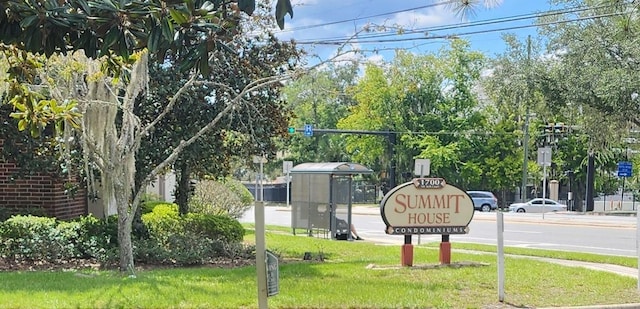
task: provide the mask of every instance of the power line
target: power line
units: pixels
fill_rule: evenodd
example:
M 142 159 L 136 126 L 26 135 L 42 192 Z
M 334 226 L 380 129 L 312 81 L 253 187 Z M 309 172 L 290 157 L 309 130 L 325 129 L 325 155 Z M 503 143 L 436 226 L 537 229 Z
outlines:
M 556 10 L 552 10 L 541 13 L 534 13 L 517 15 L 474 22 L 461 24 L 453 24 L 438 26 L 420 28 L 404 31 L 400 34 L 396 31 L 389 31 L 382 33 L 377 33 L 369 35 L 364 35 L 358 37 L 360 38 L 367 38 L 391 36 L 417 34 L 426 33 L 432 31 L 450 30 L 453 29 L 473 27 L 498 23 L 517 21 L 540 17 L 541 16 L 547 16 L 578 12 L 590 9 L 582 6 L 577 6 L 579 7 Z M 317 38 L 314 40 L 337 40 L 344 39 L 344 37 L 337 37 L 324 38 Z
M 589 8 L 580 6 L 571 8 L 556 10 L 552 10 L 541 13 L 524 14 L 492 19 L 484 20 L 476 22 L 464 24 L 455 24 L 431 27 L 421 28 L 403 32 L 402 35 L 419 34 L 425 34 L 434 31 L 439 31 L 463 28 L 467 28 L 487 25 L 519 21 L 530 19 L 564 14 L 575 13 L 609 7 L 613 5 L 603 5 L 591 8 Z M 364 36 L 360 36 L 357 38 L 364 39 L 381 37 L 394 36 L 400 35 L 396 32 L 384 32 L 386 33 L 381 33 Z M 342 38 L 328 38 L 326 39 L 315 39 L 318 40 L 337 40 Z
M 394 42 L 417 41 L 423 40 L 444 39 L 449 39 L 459 37 L 496 32 L 513 30 L 550 25 L 568 23 L 620 15 L 625 13 L 623 12 L 614 12 L 616 13 L 601 14 L 599 15 L 587 16 L 569 20 L 563 20 L 537 24 L 526 25 L 505 27 L 501 28 L 489 29 L 442 35 L 406 38 L 386 39 L 382 39 L 370 40 L 366 38 L 353 43 L 364 44 L 385 43 Z M 351 41 L 348 39 L 330 39 L 326 40 L 318 40 L 296 41 L 297 44 L 304 45 L 342 45 Z

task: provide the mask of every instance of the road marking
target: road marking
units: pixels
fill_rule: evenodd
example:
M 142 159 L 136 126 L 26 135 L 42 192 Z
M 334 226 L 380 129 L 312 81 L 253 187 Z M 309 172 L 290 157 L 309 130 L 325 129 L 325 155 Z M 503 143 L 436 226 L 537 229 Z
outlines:
M 584 249 L 591 250 L 585 253 L 603 254 L 607 253 L 599 253 L 592 251 L 594 250 L 602 252 L 611 252 L 612 254 L 626 256 L 637 256 L 636 250 L 626 249 L 619 249 L 603 247 L 585 246 L 566 244 L 559 244 L 547 243 L 533 242 L 519 241 L 505 240 L 505 246 L 510 247 L 528 248 L 537 249 L 548 249 L 553 248 L 560 251 L 567 251 L 586 252 L 580 250 Z M 465 237 L 460 238 L 461 242 L 477 243 L 480 244 L 496 245 L 496 239 L 491 238 L 471 237 Z M 573 248 L 574 250 L 568 249 Z

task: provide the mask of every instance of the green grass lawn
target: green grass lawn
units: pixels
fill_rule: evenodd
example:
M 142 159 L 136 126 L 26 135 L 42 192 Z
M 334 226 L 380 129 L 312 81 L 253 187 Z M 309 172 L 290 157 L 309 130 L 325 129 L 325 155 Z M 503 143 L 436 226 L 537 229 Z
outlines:
M 366 242 L 335 241 L 305 236 L 292 236 L 289 229 L 269 227 L 266 237 L 268 248 L 281 256 L 279 271 L 280 279 L 280 293 L 269 298 L 269 308 L 479 308 L 498 303 L 496 254 L 470 254 L 453 251 L 451 263 L 464 262 L 483 263 L 487 266 L 427 269 L 420 266 L 438 265 L 438 251 L 429 244 L 414 247 L 414 267 L 400 267 L 400 245 L 384 246 Z M 228 269 L 205 267 L 162 269 L 138 271 L 135 279 L 113 271 L 0 272 L 0 308 L 257 308 L 257 291 L 255 266 Z M 635 279 L 597 271 L 567 267 L 533 260 L 506 257 L 506 271 L 505 302 L 516 306 L 539 307 L 587 305 L 640 302 Z M 300 261 L 306 251 L 316 257 L 323 254 L 325 261 Z M 556 257 L 566 253 L 543 251 L 544 256 Z M 594 255 L 584 255 L 582 260 L 606 258 Z M 250 232 L 245 239 L 251 243 L 255 236 Z M 489 250 L 490 246 L 467 249 Z M 463 246 L 454 242 L 454 249 Z

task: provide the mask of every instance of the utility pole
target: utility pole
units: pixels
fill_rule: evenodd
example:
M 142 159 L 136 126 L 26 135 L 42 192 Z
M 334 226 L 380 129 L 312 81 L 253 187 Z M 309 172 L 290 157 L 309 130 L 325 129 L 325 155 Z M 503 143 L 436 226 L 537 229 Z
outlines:
M 529 108 L 527 105 L 526 111 L 524 128 L 523 147 L 524 156 L 523 160 L 522 171 L 522 178 L 520 194 L 520 202 L 525 202 L 527 198 L 527 190 L 528 168 L 528 154 L 529 132 Z
M 531 46 L 531 37 L 529 34 L 527 41 L 526 84 L 527 82 L 525 98 L 526 110 L 524 129 L 523 144 L 523 152 L 522 179 L 520 193 L 520 201 L 525 202 L 527 198 L 527 189 L 528 167 L 528 155 L 529 133 L 530 101 L 530 96 L 531 92 L 530 89 L 531 85 L 530 80 L 530 68 Z

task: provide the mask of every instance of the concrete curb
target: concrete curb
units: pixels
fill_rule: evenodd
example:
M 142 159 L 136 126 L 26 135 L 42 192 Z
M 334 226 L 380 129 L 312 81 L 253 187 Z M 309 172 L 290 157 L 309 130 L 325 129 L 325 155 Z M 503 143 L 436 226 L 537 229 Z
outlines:
M 634 303 L 630 304 L 623 304 L 601 305 L 580 306 L 570 307 L 543 307 L 537 309 L 603 309 L 624 308 L 640 308 L 640 303 Z

